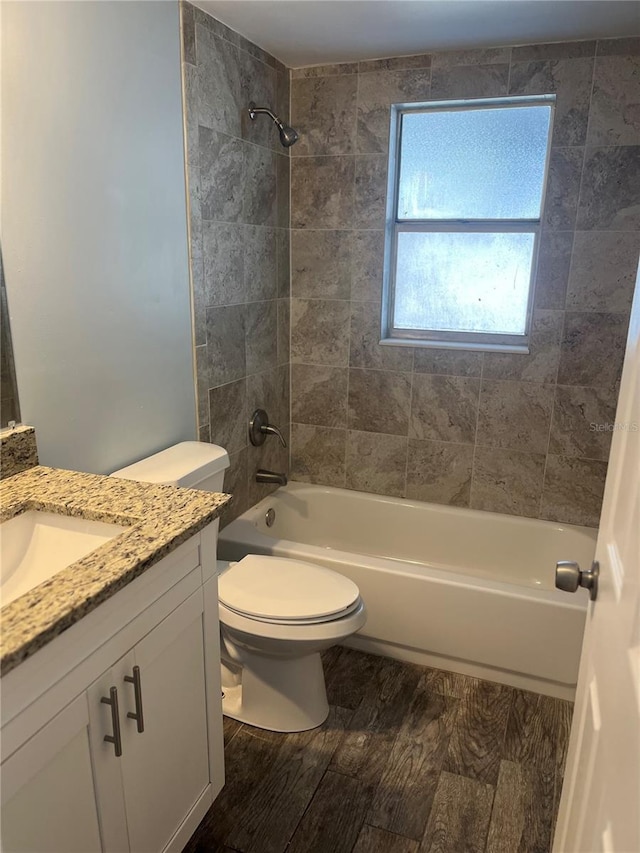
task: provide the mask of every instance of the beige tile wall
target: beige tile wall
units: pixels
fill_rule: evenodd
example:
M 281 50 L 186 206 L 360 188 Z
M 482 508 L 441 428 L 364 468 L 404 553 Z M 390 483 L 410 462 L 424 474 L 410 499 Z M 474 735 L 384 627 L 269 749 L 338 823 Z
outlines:
M 613 423 L 640 240 L 640 38 L 453 52 L 293 70 L 291 86 L 291 122 L 300 131 L 300 141 L 291 151 L 291 373 L 292 473 L 295 479 L 431 501 L 587 525 L 598 523 L 611 432 L 593 430 L 590 425 Z M 549 93 L 558 95 L 536 294 L 530 355 L 484 354 L 379 346 L 389 107 L 393 102 Z

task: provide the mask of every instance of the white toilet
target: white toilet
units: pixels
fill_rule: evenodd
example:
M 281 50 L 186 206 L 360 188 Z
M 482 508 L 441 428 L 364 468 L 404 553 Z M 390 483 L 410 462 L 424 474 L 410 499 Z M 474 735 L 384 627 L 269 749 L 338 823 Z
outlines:
M 358 631 L 366 622 L 366 611 L 357 586 L 342 575 L 318 566 L 290 559 L 249 554 L 237 563 L 218 561 L 223 699 L 223 714 L 254 726 L 280 732 L 304 731 L 320 725 L 329 714 L 320 652 Z M 227 452 L 219 446 L 197 442 L 183 442 L 112 474 L 122 478 L 219 492 L 223 491 L 224 472 L 230 463 Z

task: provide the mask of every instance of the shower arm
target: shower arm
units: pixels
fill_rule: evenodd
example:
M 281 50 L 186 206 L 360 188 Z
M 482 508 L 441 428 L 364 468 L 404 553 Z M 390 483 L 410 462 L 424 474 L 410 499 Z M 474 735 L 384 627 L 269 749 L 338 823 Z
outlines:
M 249 117 L 253 120 L 257 114 L 267 114 L 281 131 L 284 127 L 284 123 L 269 109 L 264 107 L 257 107 L 254 102 L 250 102 L 248 107 Z

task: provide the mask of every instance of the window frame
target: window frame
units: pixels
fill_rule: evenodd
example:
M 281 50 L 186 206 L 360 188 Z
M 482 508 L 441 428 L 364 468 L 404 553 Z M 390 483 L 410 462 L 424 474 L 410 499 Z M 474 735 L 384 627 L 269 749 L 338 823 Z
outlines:
M 555 94 L 395 104 L 391 105 L 387 197 L 383 277 L 381 345 L 429 347 L 468 350 L 512 352 L 528 352 L 533 310 L 542 223 L 548 182 L 556 99 Z M 400 183 L 402 118 L 405 114 L 437 111 L 465 111 L 480 109 L 510 108 L 538 105 L 551 107 L 543 178 L 539 219 L 398 219 L 399 187 Z M 526 316 L 525 331 L 521 336 L 498 333 L 447 331 L 399 328 L 394 326 L 398 234 L 407 232 L 428 233 L 533 233 L 534 237 Z

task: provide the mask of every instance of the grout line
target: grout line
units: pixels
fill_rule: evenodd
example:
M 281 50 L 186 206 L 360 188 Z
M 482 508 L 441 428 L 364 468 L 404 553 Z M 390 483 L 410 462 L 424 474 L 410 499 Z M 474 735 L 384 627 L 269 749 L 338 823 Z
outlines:
M 320 429 L 339 432 L 356 433 L 368 435 L 377 435 L 398 438 L 409 438 L 404 433 L 392 433 L 376 430 L 353 429 L 348 427 L 333 427 L 320 424 L 311 423 L 307 423 L 299 421 L 294 421 L 293 424 L 297 426 L 308 426 Z M 454 447 L 472 447 L 473 445 L 469 443 L 459 442 L 451 442 L 429 439 L 421 439 L 413 438 L 410 440 L 426 444 L 443 444 Z M 498 449 L 504 449 L 508 450 L 508 448 L 495 448 Z M 521 453 L 527 451 L 517 451 Z
M 611 393 L 615 393 L 615 389 L 611 385 L 593 384 L 587 384 L 557 383 L 556 387 L 561 388 L 596 390 L 602 390 Z
M 276 156 L 288 156 L 280 152 L 281 145 L 278 142 L 278 147 L 260 143 L 248 138 L 239 136 L 225 128 L 213 127 L 196 121 L 196 127 L 199 135 L 200 128 L 236 141 L 236 142 L 245 143 L 262 151 L 266 151 Z M 183 65 L 191 65 L 192 68 L 199 68 L 189 63 L 183 63 Z M 196 120 L 197 118 L 197 110 L 196 112 Z
M 382 368 L 362 367 L 351 366 L 350 364 L 330 364 L 319 362 L 294 361 L 294 364 L 303 366 L 328 368 L 336 370 L 343 370 L 345 369 L 357 371 L 368 371 L 380 373 L 389 373 L 397 375 L 400 374 L 406 376 L 410 375 L 411 371 L 391 370 Z
M 415 363 L 415 348 L 412 354 L 412 360 L 410 380 L 410 391 L 409 406 L 407 428 L 407 444 L 405 458 L 404 487 L 403 496 L 406 497 L 408 493 L 408 477 L 409 455 L 409 443 L 411 439 L 411 426 L 413 405 L 414 383 L 415 373 L 414 369 Z
M 299 421 L 293 421 L 291 425 L 299 426 L 312 427 L 318 429 L 327 430 L 337 432 L 346 432 L 348 431 L 346 427 L 337 427 L 327 426 L 316 424 L 310 423 L 306 423 Z
M 556 234 L 562 233 L 583 234 L 616 234 L 637 235 L 636 231 L 596 228 L 598 229 L 566 229 L 562 230 L 548 229 L 543 230 Z M 586 148 L 592 146 L 584 146 Z M 622 146 L 614 146 L 617 147 L 624 147 Z
M 274 231 L 284 231 L 289 229 L 282 228 L 277 225 L 261 223 L 255 223 L 238 220 L 229 220 L 205 218 L 201 216 L 200 220 L 203 225 L 208 224 L 234 226 L 245 228 L 249 228 L 262 229 Z M 276 198 L 277 196 L 277 183 L 276 185 Z
M 560 333 L 559 355 L 555 373 L 555 378 L 553 382 L 554 392 L 553 396 L 545 456 L 542 477 L 541 491 L 538 506 L 538 518 L 542 517 L 542 511 L 547 469 L 549 456 L 549 451 L 555 418 L 556 404 L 558 393 L 558 380 L 566 322 L 566 308 L 562 312 L 562 321 Z M 567 289 L 565 293 L 565 307 L 566 305 L 566 296 L 568 292 L 568 285 L 573 257 L 573 251 L 574 245 L 572 240 L 572 246 L 570 264 L 567 282 Z
M 298 295 L 290 297 L 300 301 L 311 302 L 355 302 L 359 304 L 368 304 L 368 301 L 364 300 L 352 300 L 348 298 L 333 296 L 312 296 Z M 376 305 L 380 303 L 372 303 Z
M 353 137 L 353 145 L 354 153 L 360 153 L 358 143 L 358 129 L 359 121 L 360 99 L 360 75 L 359 66 L 357 66 L 357 70 L 355 75 L 356 79 L 356 91 L 354 115 L 353 122 L 354 120 Z
M 538 517 L 542 518 L 549 456 L 549 451 L 556 412 L 556 404 L 558 393 L 558 380 L 563 351 L 563 346 L 566 326 L 567 302 L 575 254 L 575 235 L 579 217 L 585 171 L 589 125 L 591 120 L 591 111 L 595 78 L 596 62 L 594 53 L 592 71 L 587 127 L 585 134 L 579 189 L 576 205 L 576 217 L 574 225 L 570 259 L 562 318 L 562 325 L 560 337 L 560 349 L 554 384 L 554 391 L 542 477 L 541 491 L 538 506 Z
M 349 419 L 350 372 L 351 368 L 348 363 L 346 370 L 347 370 L 346 397 L 346 403 L 345 422 L 346 434 L 344 454 L 344 478 L 345 488 L 347 488 L 347 477 L 348 457 L 349 435 L 350 430 Z M 349 353 L 348 357 L 350 362 L 351 338 L 351 316 L 350 314 L 349 333 Z
M 344 460 L 344 478 L 345 488 L 347 488 L 348 477 L 350 416 L 350 406 L 349 402 L 350 394 L 351 344 L 352 304 L 351 300 L 354 266 L 354 238 L 353 233 L 355 229 L 352 228 L 348 237 L 350 248 L 349 293 L 349 341 L 347 371 L 346 402 L 346 427 L 347 431 L 345 443 Z M 357 129 L 359 101 L 359 73 L 356 72 L 356 105 L 354 120 L 355 129 L 354 146 L 357 150 Z M 356 178 L 357 172 L 357 161 L 354 162 L 352 191 L 353 209 L 355 215 L 357 184 Z
M 298 161 L 314 159 L 327 159 L 368 158 L 388 158 L 388 151 L 368 152 L 362 152 L 356 151 L 336 154 L 318 154 L 320 153 L 291 155 L 290 159 Z M 551 144 L 550 149 L 581 149 L 585 148 L 594 149 L 613 149 L 629 147 L 638 147 L 636 142 L 602 145 L 588 145 L 586 143 L 568 145 L 566 144 Z M 274 149 L 254 143 L 249 140 L 238 137 L 234 137 L 224 131 L 216 131 L 203 125 L 199 126 L 224 134 L 240 141 L 248 143 L 269 151 L 275 154 L 279 153 Z M 570 230 L 568 229 L 558 229 L 561 230 Z M 508 97 L 504 95 L 502 97 Z
M 388 151 L 366 152 L 355 151 L 346 153 L 334 154 L 317 154 L 319 153 L 291 155 L 291 159 L 299 161 L 303 160 L 318 159 L 331 159 L 335 160 L 339 159 L 356 158 L 388 158 Z M 561 147 L 583 147 L 581 146 L 558 146 Z M 607 146 L 609 147 L 620 147 L 618 146 Z M 598 146 L 601 147 L 607 147 L 605 146 Z
M 589 98 L 589 106 L 587 118 L 587 126 L 585 132 L 585 160 L 586 158 L 586 147 L 618 147 L 616 146 L 588 146 L 589 135 L 590 125 L 591 127 L 592 114 L 591 110 L 595 84 L 595 79 L 597 59 L 597 51 L 591 59 L 593 64 L 592 70 L 591 84 Z M 581 180 L 584 173 L 584 159 L 583 161 L 583 172 L 581 176 Z
M 385 230 L 383 227 L 373 228 L 365 227 L 343 226 L 326 227 L 316 226 L 310 227 L 299 227 L 291 228 L 292 231 L 298 233 L 312 233 L 317 231 L 324 232 L 346 232 L 344 233 L 361 232 L 383 234 Z M 623 232 L 614 232 L 606 230 L 606 233 L 631 233 L 627 231 Z
M 476 427 L 474 435 L 472 460 L 470 486 L 469 499 L 469 508 L 473 506 L 472 502 L 476 465 L 476 457 L 477 449 L 480 445 L 478 443 L 479 420 L 480 406 L 481 402 L 484 377 L 485 354 L 483 351 L 479 380 L 478 405 L 476 415 Z
M 552 402 L 548 433 L 545 453 L 544 458 L 540 496 L 538 503 L 538 518 L 542 517 L 542 511 L 546 477 L 548 462 L 550 454 L 549 451 L 553 426 L 555 415 L 555 410 L 558 387 L 556 383 L 554 389 L 553 400 Z
M 589 125 L 591 121 L 591 114 L 594 88 L 595 84 L 595 79 L 596 63 L 594 57 L 593 62 L 590 93 L 589 98 L 589 105 L 587 127 L 585 134 L 585 139 L 583 149 L 583 157 L 581 169 L 580 183 L 578 193 L 576 212 L 576 219 L 574 225 L 574 234 L 577 229 L 585 172 L 586 157 L 588 148 L 612 148 L 620 146 L 588 146 L 588 135 Z M 573 262 L 573 254 L 574 242 L 572 245 L 571 266 Z

